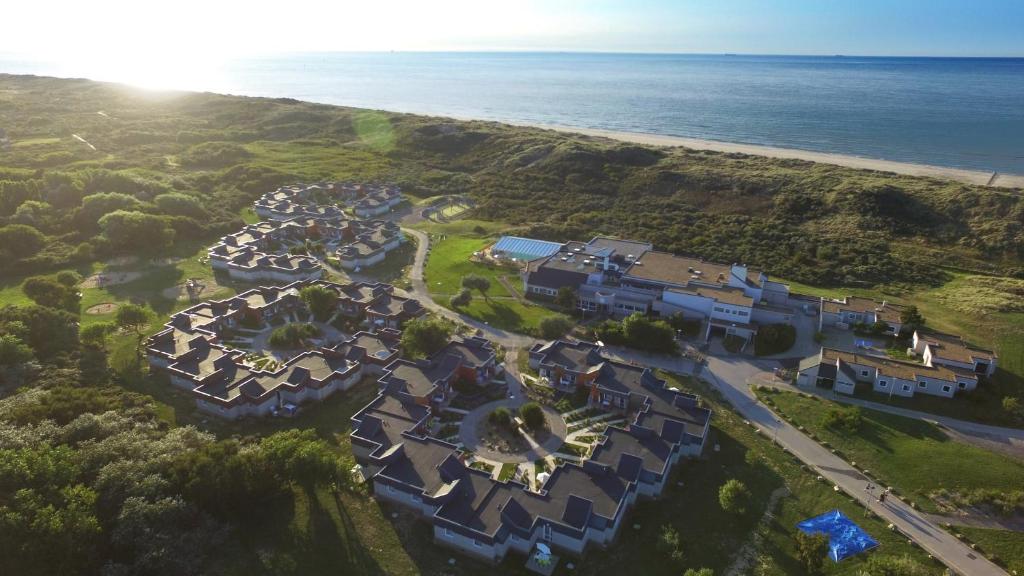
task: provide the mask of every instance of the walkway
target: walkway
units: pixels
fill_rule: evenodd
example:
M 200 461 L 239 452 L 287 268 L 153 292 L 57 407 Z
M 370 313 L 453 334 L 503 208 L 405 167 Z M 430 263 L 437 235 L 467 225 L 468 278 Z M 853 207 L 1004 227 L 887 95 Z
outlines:
M 508 397 L 482 405 L 466 414 L 461 423 L 459 437 L 464 447 L 484 459 L 505 463 L 533 462 L 554 453 L 563 444 L 567 434 L 567 425 L 556 410 L 543 406 L 550 429 L 550 436 L 540 445 L 532 437 L 525 435 L 530 449 L 516 453 L 505 453 L 490 448 L 484 445 L 478 433 L 478 428 L 491 412 L 500 407 L 508 408 L 513 414 L 528 400 L 522 390 L 522 385 L 515 359 L 516 350 L 509 350 L 506 355 L 505 364 L 505 375 L 508 386 Z
M 1006 576 L 1006 572 L 975 552 L 937 524 L 898 498 L 890 497 L 883 504 L 863 491 L 868 479 L 836 455 L 779 418 L 769 409 L 758 402 L 748 384 L 763 374 L 764 368 L 742 357 L 718 358 L 710 357 L 706 369 L 708 379 L 745 418 L 776 438 L 779 443 L 816 470 L 822 476 L 865 505 L 873 512 L 894 525 L 905 535 L 958 573 L 973 576 Z

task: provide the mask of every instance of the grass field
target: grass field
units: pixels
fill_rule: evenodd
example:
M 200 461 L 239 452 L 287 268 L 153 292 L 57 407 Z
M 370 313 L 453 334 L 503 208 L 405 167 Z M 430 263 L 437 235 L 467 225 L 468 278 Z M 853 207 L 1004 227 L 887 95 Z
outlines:
M 425 269 L 424 279 L 433 297 L 439 304 L 449 307 L 448 298 L 460 291 L 462 277 L 472 274 L 485 277 L 492 283 L 485 299 L 479 292 L 473 292 L 473 301 L 467 306 L 460 308 L 460 312 L 501 329 L 534 334 L 542 318 L 561 314 L 542 306 L 522 302 L 501 283 L 502 277 L 515 288 L 522 289 L 518 270 L 487 265 L 470 261 L 471 254 L 484 248 L 495 240 L 489 233 L 477 234 L 471 231 L 477 225 L 468 221 L 449 225 L 435 225 L 428 228 L 432 235 L 432 247 Z
M 836 297 L 847 295 L 861 296 L 903 304 L 915 304 L 924 316 L 928 327 L 962 336 L 973 344 L 995 350 L 999 356 L 997 372 L 993 378 L 985 382 L 974 393 L 962 395 L 955 400 L 919 395 L 912 398 L 890 398 L 886 395 L 867 393 L 871 400 L 889 402 L 899 406 L 963 419 L 1002 425 L 1021 426 L 1021 422 L 1003 410 L 1001 403 L 1005 396 L 1016 396 L 1024 400 L 1024 312 L 1020 312 L 1019 280 L 996 277 L 983 277 L 956 271 L 948 271 L 951 280 L 940 286 L 928 289 L 910 289 L 882 286 L 874 288 L 822 288 L 788 281 L 792 291 L 815 296 Z
M 852 433 L 834 431 L 821 425 L 826 412 L 837 404 L 815 397 L 808 398 L 789 391 L 767 394 L 783 414 L 841 452 L 846 460 L 855 462 L 859 468 L 869 470 L 886 484 L 894 487 L 928 511 L 939 511 L 929 496 L 938 490 L 944 489 L 954 493 L 983 488 L 1004 491 L 1020 489 L 1024 476 L 1024 464 L 990 451 L 951 440 L 937 427 L 928 423 L 871 410 L 863 410 L 863 423 L 859 431 Z
M 976 543 L 979 549 L 987 555 L 995 554 L 998 563 L 1010 570 L 1012 574 L 1024 574 L 1024 532 L 963 527 L 956 527 L 955 531 L 966 536 L 968 541 Z

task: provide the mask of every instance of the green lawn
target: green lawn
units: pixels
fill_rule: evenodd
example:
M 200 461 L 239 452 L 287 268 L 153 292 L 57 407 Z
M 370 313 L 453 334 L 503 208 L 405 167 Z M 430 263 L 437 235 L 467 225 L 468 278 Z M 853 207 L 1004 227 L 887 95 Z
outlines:
M 520 302 L 500 281 L 501 276 L 516 289 L 521 290 L 521 281 L 517 270 L 487 265 L 470 261 L 471 254 L 484 248 L 495 240 L 493 236 L 479 236 L 467 231 L 466 226 L 433 227 L 431 252 L 425 270 L 425 281 L 434 299 L 442 305 L 449 307 L 449 298 L 460 291 L 462 277 L 473 274 L 489 278 L 491 285 L 486 298 L 474 291 L 472 303 L 457 310 L 497 328 L 525 333 L 534 333 L 542 318 L 561 314 L 537 304 Z
M 856 462 L 858 468 L 867 469 L 885 483 L 891 485 L 927 510 L 937 511 L 929 496 L 941 488 L 953 493 L 977 489 L 990 489 L 1002 491 L 1018 490 L 1024 480 L 1024 464 L 987 450 L 951 440 L 937 427 L 928 423 L 871 410 L 863 410 L 863 424 L 857 433 L 836 432 L 821 425 L 828 409 L 839 405 L 816 397 L 809 398 L 790 392 L 760 393 L 762 397 L 770 397 L 781 412 L 841 452 L 845 459 Z
M 1024 573 L 1024 532 L 964 527 L 954 527 L 955 531 L 966 536 L 969 542 L 976 543 L 980 551 L 987 556 L 995 555 L 997 563 L 1009 569 L 1012 574 Z

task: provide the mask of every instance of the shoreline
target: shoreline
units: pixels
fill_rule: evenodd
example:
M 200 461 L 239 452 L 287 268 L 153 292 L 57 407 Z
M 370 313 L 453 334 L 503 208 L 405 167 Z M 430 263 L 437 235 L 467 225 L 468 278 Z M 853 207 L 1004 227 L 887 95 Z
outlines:
M 870 158 L 836 153 L 818 152 L 761 145 L 734 143 L 702 139 L 635 132 L 534 123 L 505 122 L 509 124 L 610 139 L 652 146 L 677 147 L 726 153 L 736 153 L 782 159 L 792 159 L 831 164 L 851 168 L 894 173 L 903 175 L 929 177 L 991 187 L 1024 188 L 1024 175 L 1001 173 L 987 171 L 955 168 Z

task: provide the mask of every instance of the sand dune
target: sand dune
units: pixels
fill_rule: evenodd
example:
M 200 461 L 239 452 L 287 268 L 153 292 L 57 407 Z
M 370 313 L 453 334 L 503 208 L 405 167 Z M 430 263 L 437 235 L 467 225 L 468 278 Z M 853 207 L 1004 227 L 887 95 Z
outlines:
M 693 149 L 708 150 L 729 153 L 739 153 L 777 158 L 794 159 L 833 164 L 846 167 L 952 180 L 972 184 L 1024 188 L 1024 175 L 1000 174 L 989 172 L 883 160 L 848 155 L 725 142 L 641 133 L 582 128 L 554 125 L 528 124 L 535 127 L 656 146 L 680 146 Z

